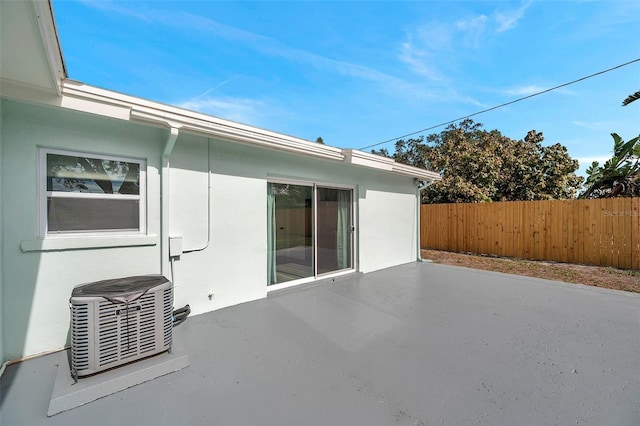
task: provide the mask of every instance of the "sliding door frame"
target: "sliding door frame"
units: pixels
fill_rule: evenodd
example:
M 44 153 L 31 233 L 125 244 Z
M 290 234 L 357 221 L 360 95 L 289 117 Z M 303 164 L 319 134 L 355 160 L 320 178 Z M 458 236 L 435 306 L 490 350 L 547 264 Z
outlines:
M 272 184 L 285 184 L 312 187 L 312 235 L 313 269 L 314 273 L 312 277 L 307 277 L 270 285 L 267 284 L 267 292 L 275 291 L 281 289 L 311 282 L 318 280 L 352 273 L 357 271 L 358 259 L 357 235 L 358 229 L 356 225 L 357 221 L 357 186 L 353 185 L 330 183 L 319 181 L 297 179 L 281 178 L 267 179 L 267 185 Z M 322 188 L 344 190 L 350 190 L 351 194 L 350 210 L 349 208 L 351 228 L 349 232 L 351 243 L 350 257 L 352 267 L 318 274 L 318 252 L 317 248 L 318 240 L 317 232 L 318 228 L 317 210 L 318 188 Z

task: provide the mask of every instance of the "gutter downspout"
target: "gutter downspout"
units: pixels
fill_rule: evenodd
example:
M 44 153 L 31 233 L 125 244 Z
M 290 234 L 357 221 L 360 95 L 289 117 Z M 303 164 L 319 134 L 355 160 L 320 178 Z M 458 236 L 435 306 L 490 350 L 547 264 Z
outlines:
M 420 181 L 416 179 L 415 181 L 416 187 L 416 230 L 417 228 L 416 237 L 417 251 L 416 255 L 416 259 L 419 263 L 422 261 L 421 254 L 421 222 L 420 218 L 421 210 L 421 194 Z
M 165 276 L 170 271 L 169 256 L 169 209 L 170 205 L 169 194 L 169 182 L 170 156 L 176 142 L 179 132 L 180 126 L 170 125 L 170 132 L 164 147 L 162 157 L 161 180 L 161 209 L 160 213 L 161 217 L 161 234 L 160 239 L 161 243 L 161 274 Z
M 428 181 L 423 181 L 426 183 L 420 188 L 420 182 L 417 178 L 415 181 L 416 182 L 417 210 L 416 223 L 417 221 L 417 261 L 422 262 L 429 261 L 421 258 L 421 197 L 421 192 L 435 182 L 434 180 Z

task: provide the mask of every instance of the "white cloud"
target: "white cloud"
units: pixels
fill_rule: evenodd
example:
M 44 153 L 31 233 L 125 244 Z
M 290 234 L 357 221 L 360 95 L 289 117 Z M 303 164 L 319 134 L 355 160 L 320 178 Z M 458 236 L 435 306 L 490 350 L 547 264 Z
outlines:
M 504 12 L 500 12 L 496 11 L 493 17 L 497 25 L 496 32 L 501 33 L 509 30 L 515 27 L 520 19 L 523 17 L 526 11 L 529 7 L 532 4 L 533 0 L 529 0 L 521 5 L 518 9 Z
M 204 97 L 208 95 L 216 90 L 221 87 L 232 81 L 237 79 L 243 76 L 245 74 L 237 74 L 223 81 L 222 81 L 213 87 L 198 95 L 193 98 L 190 102 L 192 102 L 196 100 Z
M 490 105 L 489 105 L 469 96 L 464 95 L 460 95 L 455 97 L 456 100 L 485 109 L 490 107 Z
M 596 131 L 608 131 L 608 129 L 615 128 L 615 123 L 608 121 L 599 121 L 587 122 L 575 120 L 571 123 L 577 126 Z
M 555 84 L 550 84 L 546 86 L 542 86 L 535 84 L 524 84 L 522 85 L 505 88 L 494 89 L 493 91 L 504 96 L 519 98 L 537 94 L 546 94 L 549 89 L 553 88 Z M 550 93 L 566 95 L 575 95 L 575 93 L 566 87 L 551 90 Z
M 424 76 L 432 80 L 438 81 L 443 80 L 443 76 L 436 68 L 433 64 L 435 62 L 433 54 L 426 49 L 417 47 L 412 41 L 408 40 L 405 42 L 401 43 L 400 48 L 399 59 L 410 67 L 411 70 L 417 74 Z
M 434 81 L 442 81 L 446 80 L 442 71 L 438 69 L 442 67 L 444 60 L 450 51 L 454 48 L 456 35 L 464 30 L 456 28 L 455 24 L 448 24 L 436 22 L 431 22 L 413 29 L 407 32 L 405 39 L 399 44 L 398 59 L 409 67 L 410 71 Z
M 203 113 L 222 118 L 242 123 L 255 123 L 261 121 L 259 118 L 263 115 L 263 111 L 268 110 L 265 106 L 265 102 L 261 100 L 242 98 L 234 98 L 230 97 L 214 98 L 207 97 L 204 93 L 190 100 L 176 103 L 178 107 Z
M 581 168 L 585 167 L 585 168 L 589 166 L 595 161 L 599 162 L 600 164 L 601 165 L 609 159 L 611 158 L 611 155 L 600 155 L 602 156 L 597 156 L 585 157 L 575 158 L 577 159 L 579 163 Z
M 399 44 L 398 59 L 408 65 L 410 70 L 431 80 L 436 81 L 447 80 L 443 77 L 444 73 L 440 69 L 450 61 L 451 52 L 462 47 L 476 49 L 480 48 L 486 33 L 486 29 L 490 22 L 494 22 L 497 26 L 496 32 L 504 32 L 516 26 L 518 21 L 523 17 L 532 0 L 521 5 L 518 9 L 504 12 L 495 11 L 491 18 L 485 14 L 472 15 L 452 22 L 430 22 L 409 31 L 404 41 Z M 530 90 L 526 94 L 536 93 Z
M 399 47 L 398 59 L 407 65 L 412 72 L 434 81 L 441 81 L 446 80 L 442 72 L 438 70 L 438 66 L 442 65 L 442 53 L 450 51 L 452 47 L 452 39 L 455 32 L 452 26 L 436 22 L 432 22 L 418 27 L 408 32 L 404 41 L 400 43 Z
M 123 15 L 128 16 L 148 22 L 151 22 L 152 20 L 145 11 L 138 9 L 132 9 L 124 7 L 117 3 L 112 1 L 90 0 L 79 0 L 83 5 L 106 12 L 114 12 Z
M 476 47 L 480 44 L 480 39 L 485 31 L 486 25 L 488 19 L 486 15 L 477 15 L 472 17 L 456 22 L 455 27 L 464 34 L 464 40 L 466 44 Z
M 579 163 L 579 168 L 575 171 L 576 175 L 585 177 L 586 179 L 587 175 L 586 170 L 592 165 L 593 161 L 597 161 L 601 167 L 604 162 L 611 158 L 611 155 L 601 155 L 599 156 L 581 157 L 575 158 Z
M 487 16 L 483 14 L 475 16 L 469 18 L 457 21 L 455 25 L 458 29 L 465 31 L 477 32 L 483 30 L 487 21 Z
M 506 95 L 513 96 L 526 96 L 541 92 L 548 89 L 548 87 L 543 87 L 535 85 L 523 85 L 525 86 L 520 86 L 508 89 L 504 91 Z
M 486 28 L 490 18 L 484 14 L 477 14 L 453 21 L 443 22 L 432 21 L 409 30 L 404 40 L 399 45 L 398 59 L 408 65 L 411 71 L 435 81 L 445 80 L 444 73 L 441 69 L 451 62 L 452 54 L 456 49 L 479 49 L 482 45 L 482 40 L 486 32 Z
M 413 37 L 419 42 L 424 45 L 428 45 L 431 50 L 436 51 L 447 51 L 452 48 L 453 40 L 455 33 L 453 26 L 445 23 L 433 22 L 428 23 L 428 24 L 420 26 L 416 28 Z
M 307 51 L 290 47 L 273 38 L 226 25 L 205 17 L 184 12 L 166 11 L 157 10 L 135 11 L 110 3 L 88 2 L 90 6 L 138 18 L 143 20 L 177 28 L 183 28 L 189 32 L 198 31 L 236 42 L 240 43 L 265 55 L 284 58 L 290 61 L 312 66 L 322 70 L 378 83 L 383 87 L 395 90 L 411 90 L 410 84 L 398 78 L 374 69 L 361 65 L 333 59 Z

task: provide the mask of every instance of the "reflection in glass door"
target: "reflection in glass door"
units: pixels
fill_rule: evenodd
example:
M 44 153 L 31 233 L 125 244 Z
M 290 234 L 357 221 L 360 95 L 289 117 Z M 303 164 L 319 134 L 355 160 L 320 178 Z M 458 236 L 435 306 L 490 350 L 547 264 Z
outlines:
M 353 237 L 352 190 L 304 185 L 273 183 L 268 183 L 267 211 L 268 215 L 268 286 L 353 268 Z
M 313 187 L 299 185 L 268 183 L 268 284 L 270 285 L 308 277 L 314 276 L 313 233 L 312 201 L 313 197 Z
M 351 248 L 352 244 L 351 201 L 351 190 L 318 187 L 317 192 L 317 274 L 321 274 L 351 268 L 352 264 Z

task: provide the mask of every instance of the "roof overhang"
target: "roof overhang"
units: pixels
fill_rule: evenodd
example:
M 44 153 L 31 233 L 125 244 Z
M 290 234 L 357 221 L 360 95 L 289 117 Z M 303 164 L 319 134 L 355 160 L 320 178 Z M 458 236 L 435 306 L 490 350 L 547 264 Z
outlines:
M 26 0 L 22 1 L 0 1 L 0 90 L 3 96 L 16 98 L 31 97 L 43 97 L 61 94 L 61 82 L 67 75 L 51 4 L 50 0 Z
M 420 180 L 433 181 L 440 180 L 441 176 L 435 172 L 395 162 L 393 159 L 361 151 L 350 149 L 342 149 L 345 156 L 345 161 L 351 164 L 382 170 L 397 174 L 413 177 Z
M 63 107 L 104 116 L 156 126 L 180 129 L 178 130 L 229 141 L 289 152 L 302 155 L 331 160 L 344 161 L 344 156 L 341 149 L 308 141 L 294 137 L 184 109 L 95 87 L 71 80 L 64 80 L 62 86 L 62 98 L 60 104 Z
M 336 161 L 427 181 L 440 180 L 440 175 L 434 172 L 398 163 L 392 159 L 352 149 L 343 149 L 317 143 L 271 131 L 246 125 L 200 113 L 91 86 L 72 80 L 64 80 L 62 86 L 62 97 L 61 106 L 81 111 L 168 128 L 174 128 L 191 133 L 249 145 L 317 158 Z

